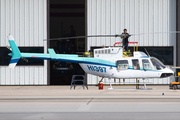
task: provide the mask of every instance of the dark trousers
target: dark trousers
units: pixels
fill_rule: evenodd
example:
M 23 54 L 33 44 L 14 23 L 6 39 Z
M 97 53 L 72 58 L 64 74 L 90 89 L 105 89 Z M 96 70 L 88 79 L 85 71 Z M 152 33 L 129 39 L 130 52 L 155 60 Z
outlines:
M 128 43 L 124 43 L 123 45 L 126 52 L 128 52 Z

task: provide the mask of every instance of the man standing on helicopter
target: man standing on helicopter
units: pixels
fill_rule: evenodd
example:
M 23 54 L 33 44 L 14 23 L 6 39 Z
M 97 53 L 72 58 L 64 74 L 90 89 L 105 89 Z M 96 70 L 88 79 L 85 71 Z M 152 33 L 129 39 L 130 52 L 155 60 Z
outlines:
M 123 39 L 122 43 L 123 41 L 123 46 L 126 52 L 128 52 L 128 41 L 129 43 L 128 39 L 131 35 L 130 36 L 128 32 L 127 34 L 127 29 L 124 29 L 124 34 L 123 32 L 120 36 L 122 40 Z

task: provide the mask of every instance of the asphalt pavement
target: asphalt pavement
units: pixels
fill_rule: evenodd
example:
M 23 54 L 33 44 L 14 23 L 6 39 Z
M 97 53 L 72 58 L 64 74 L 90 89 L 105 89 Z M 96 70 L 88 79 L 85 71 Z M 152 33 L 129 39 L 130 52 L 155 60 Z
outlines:
M 74 90 L 70 90 L 70 86 L 0 86 L 0 120 L 30 120 L 34 119 L 39 120 L 81 120 L 79 119 L 88 120 L 107 120 L 111 119 L 116 120 L 153 120 L 179 120 L 180 110 L 180 90 L 173 90 L 169 89 L 169 86 L 146 86 L 149 88 L 157 88 L 153 90 L 134 90 L 135 86 L 114 86 L 115 90 L 107 90 L 108 86 L 104 86 L 104 90 L 98 90 L 98 86 L 89 86 L 88 91 L 87 89 L 83 90 L 82 87 L 78 87 Z

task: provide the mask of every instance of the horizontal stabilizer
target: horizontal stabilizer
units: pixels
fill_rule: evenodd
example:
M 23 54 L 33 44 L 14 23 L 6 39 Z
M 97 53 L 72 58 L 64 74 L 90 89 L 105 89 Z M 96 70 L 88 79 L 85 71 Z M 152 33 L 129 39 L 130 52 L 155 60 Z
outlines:
M 51 58 L 56 59 L 58 58 L 54 50 L 52 49 L 48 49 L 48 51 L 50 55 Z

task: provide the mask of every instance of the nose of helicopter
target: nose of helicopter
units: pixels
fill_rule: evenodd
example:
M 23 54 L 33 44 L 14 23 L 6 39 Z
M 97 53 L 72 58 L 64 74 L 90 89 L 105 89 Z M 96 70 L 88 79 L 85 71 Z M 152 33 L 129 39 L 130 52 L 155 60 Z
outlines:
M 161 78 L 169 77 L 173 75 L 174 75 L 174 71 L 170 69 L 167 68 L 163 70 L 165 71 L 161 74 Z

